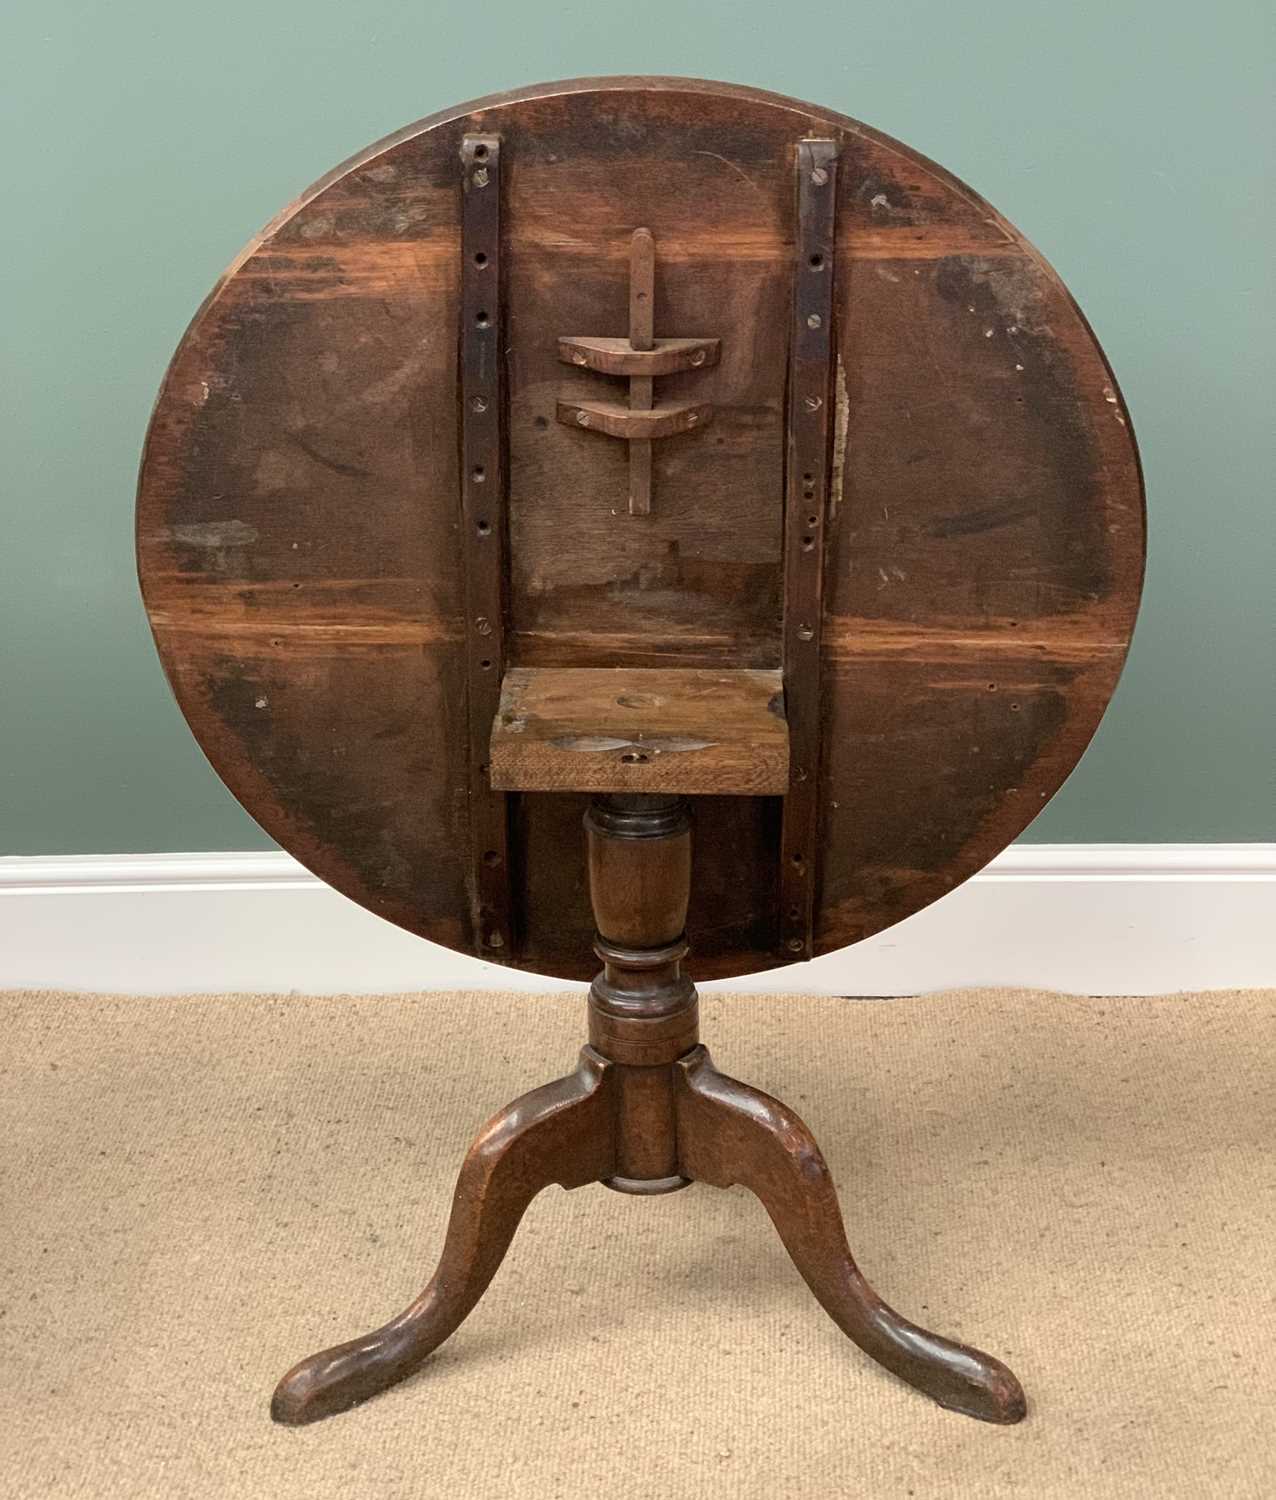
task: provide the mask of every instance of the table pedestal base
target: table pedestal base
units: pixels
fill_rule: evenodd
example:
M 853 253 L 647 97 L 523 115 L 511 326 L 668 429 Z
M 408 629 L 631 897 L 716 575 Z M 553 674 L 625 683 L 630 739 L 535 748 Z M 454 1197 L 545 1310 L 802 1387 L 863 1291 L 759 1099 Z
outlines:
M 590 1039 L 573 1074 L 526 1094 L 488 1123 L 464 1159 L 439 1267 L 418 1300 L 380 1329 L 302 1360 L 280 1381 L 270 1408 L 275 1421 L 301 1425 L 349 1408 L 410 1375 L 460 1324 L 487 1289 L 533 1196 L 552 1183 L 571 1189 L 599 1181 L 618 1191 L 660 1194 L 697 1181 L 719 1187 L 743 1184 L 761 1199 L 794 1263 L 826 1311 L 850 1338 L 879 1363 L 947 1408 L 990 1422 L 1015 1423 L 1025 1415 L 1025 1395 L 1011 1370 L 990 1356 L 922 1329 L 892 1310 L 864 1280 L 849 1251 L 831 1174 L 808 1127 L 780 1101 L 718 1072 L 698 1040 L 696 990 L 680 970 L 686 946 L 681 937 L 690 875 L 690 824 L 682 798 L 646 796 L 598 798 L 588 816 L 591 888 L 605 967 L 590 991 Z

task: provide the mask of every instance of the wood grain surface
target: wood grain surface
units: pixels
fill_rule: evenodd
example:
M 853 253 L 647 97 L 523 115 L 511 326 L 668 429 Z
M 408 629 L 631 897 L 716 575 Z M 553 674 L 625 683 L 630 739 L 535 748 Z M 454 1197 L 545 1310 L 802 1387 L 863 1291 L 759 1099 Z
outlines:
M 789 748 L 780 671 L 624 668 L 518 668 L 507 674 L 491 736 L 491 777 L 494 787 L 515 791 L 784 795 L 789 783 Z
M 372 147 L 312 187 L 247 247 L 201 308 L 169 368 L 146 442 L 138 500 L 138 567 L 158 649 L 184 714 L 219 774 L 266 830 L 320 876 L 370 909 L 430 939 L 475 952 L 467 763 L 466 652 L 458 386 L 462 136 L 486 132 L 501 137 L 508 515 L 506 668 L 779 669 L 781 650 L 787 344 L 792 298 L 796 142 L 812 135 L 837 142 L 836 406 L 823 573 L 821 744 L 814 952 L 832 951 L 909 915 L 975 872 L 1023 829 L 1078 761 L 1116 684 L 1137 609 L 1144 551 L 1142 486 L 1128 415 L 1099 347 L 1059 279 L 1017 231 L 960 182 L 909 149 L 835 113 L 743 88 L 685 80 L 613 78 L 545 85 L 437 114 Z M 661 376 L 660 400 L 711 404 L 713 424 L 652 445 L 652 513 L 628 515 L 628 446 L 557 422 L 557 404 L 596 401 L 607 376 L 562 362 L 559 339 L 627 333 L 631 235 L 645 225 L 655 238 L 656 335 L 719 340 L 717 363 Z M 697 975 L 738 975 L 778 964 L 778 797 L 695 797 L 695 872 L 688 928 Z M 578 794 L 529 793 L 510 797 L 510 883 L 521 935 L 504 960 L 575 980 L 593 970 Z

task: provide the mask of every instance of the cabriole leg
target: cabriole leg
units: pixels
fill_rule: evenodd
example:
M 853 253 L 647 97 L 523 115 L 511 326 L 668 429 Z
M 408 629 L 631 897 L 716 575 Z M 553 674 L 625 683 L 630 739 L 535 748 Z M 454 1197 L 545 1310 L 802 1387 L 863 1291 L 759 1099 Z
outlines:
M 797 1116 L 774 1098 L 717 1072 L 702 1046 L 678 1063 L 677 1127 L 680 1171 L 689 1178 L 721 1187 L 741 1184 L 755 1193 L 764 1205 L 796 1267 L 829 1315 L 858 1346 L 888 1369 L 947 1408 L 990 1422 L 1015 1423 L 1026 1415 L 1025 1394 L 1013 1373 L 995 1358 L 922 1329 L 891 1309 L 863 1278 L 850 1253 L 832 1178 L 812 1134 Z
M 614 1117 L 610 1066 L 587 1047 L 574 1074 L 529 1092 L 491 1120 L 469 1151 L 460 1173 L 442 1255 L 435 1275 L 423 1292 L 403 1313 L 369 1334 L 308 1357 L 286 1374 L 273 1395 L 271 1414 L 276 1421 L 299 1426 L 353 1406 L 411 1374 L 464 1320 L 491 1281 L 533 1196 L 553 1182 L 570 1189 L 610 1176 L 615 1170 Z

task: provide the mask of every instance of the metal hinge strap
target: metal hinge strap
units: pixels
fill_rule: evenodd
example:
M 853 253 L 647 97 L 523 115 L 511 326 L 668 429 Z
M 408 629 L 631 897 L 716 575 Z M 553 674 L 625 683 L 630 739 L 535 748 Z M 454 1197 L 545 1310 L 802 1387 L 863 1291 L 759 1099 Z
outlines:
M 830 413 L 833 391 L 833 298 L 836 209 L 837 146 L 833 140 L 804 139 L 797 146 L 796 233 L 788 395 L 785 493 L 783 653 L 786 715 L 790 734 L 790 783 L 783 810 L 780 885 L 780 933 L 782 952 L 794 959 L 811 957 L 817 869 L 821 712 L 820 666 L 824 546 L 831 473 Z
M 470 133 L 462 139 L 460 391 L 462 550 L 465 577 L 471 914 L 475 952 L 497 961 L 513 956 L 506 796 L 492 789 L 489 771 L 489 743 L 505 665 L 505 589 L 507 534 L 507 488 L 503 425 L 505 412 L 501 224 L 500 137 Z

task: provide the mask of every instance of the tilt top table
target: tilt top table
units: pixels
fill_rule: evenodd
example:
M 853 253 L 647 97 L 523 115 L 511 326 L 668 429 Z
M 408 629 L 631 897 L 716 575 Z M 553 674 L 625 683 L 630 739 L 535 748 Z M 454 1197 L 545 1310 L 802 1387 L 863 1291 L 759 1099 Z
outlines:
M 681 966 L 690 941 L 699 974 L 732 977 L 839 949 L 919 910 L 976 871 L 1027 825 L 1081 755 L 1115 686 L 1137 610 L 1144 550 L 1142 481 L 1126 411 L 1100 349 L 1055 273 L 991 206 L 923 156 L 839 114 L 750 89 L 683 79 L 606 78 L 532 87 L 436 114 L 363 152 L 308 191 L 243 251 L 193 320 L 164 381 L 145 448 L 138 502 L 139 575 L 162 662 L 192 730 L 230 789 L 273 837 L 340 892 L 421 936 L 489 960 L 573 980 L 591 977 L 588 1041 L 575 1071 L 498 1113 L 465 1159 L 438 1272 L 418 1300 L 380 1330 L 301 1361 L 275 1391 L 274 1417 L 300 1424 L 353 1405 L 414 1371 L 482 1296 L 531 1197 L 550 1183 L 656 1194 L 699 1182 L 752 1188 L 823 1307 L 864 1351 L 947 1407 L 994 1422 L 1023 1416 L 1023 1390 L 1000 1361 L 916 1327 L 883 1303 L 854 1266 L 828 1170 L 809 1131 L 785 1105 L 716 1071 L 699 1040 L 695 989 Z

